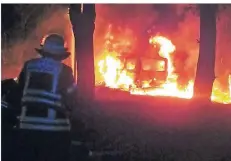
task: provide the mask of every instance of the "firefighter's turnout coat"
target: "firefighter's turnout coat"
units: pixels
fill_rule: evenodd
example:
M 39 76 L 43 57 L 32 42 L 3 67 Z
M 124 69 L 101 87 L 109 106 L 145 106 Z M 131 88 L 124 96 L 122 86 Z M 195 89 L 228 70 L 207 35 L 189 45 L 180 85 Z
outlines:
M 76 85 L 72 73 L 72 69 L 64 64 L 58 61 L 54 60 L 50 58 L 37 58 L 28 61 L 25 63 L 23 69 L 20 74 L 18 80 L 19 86 L 22 91 L 22 108 L 20 118 L 20 122 L 19 129 L 35 130 L 56 131 L 70 131 L 70 124 L 67 113 L 71 110 L 72 104 L 75 99 L 73 94 L 76 88 Z

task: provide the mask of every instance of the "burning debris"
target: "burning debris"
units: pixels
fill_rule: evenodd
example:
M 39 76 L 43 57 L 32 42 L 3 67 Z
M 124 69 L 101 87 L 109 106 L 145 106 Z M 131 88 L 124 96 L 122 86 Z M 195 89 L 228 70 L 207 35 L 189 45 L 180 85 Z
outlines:
M 176 97 L 187 99 L 191 99 L 193 96 L 193 92 L 194 78 L 189 78 L 185 84 L 181 84 L 179 78 L 181 73 L 176 72 L 174 59 L 173 59 L 172 55 L 176 53 L 177 46 L 175 46 L 171 40 L 166 37 L 159 35 L 151 36 L 149 40 L 150 49 L 147 49 L 149 57 L 144 57 L 145 54 L 141 55 L 137 54 L 134 49 L 132 49 L 133 44 L 126 37 L 117 42 L 113 41 L 115 37 L 112 32 L 108 32 L 106 38 L 105 48 L 102 52 L 102 57 L 98 63 L 98 73 L 100 73 L 101 80 L 106 87 L 123 90 L 135 95 L 165 96 Z M 231 97 L 230 92 L 231 84 L 230 80 L 231 78 L 231 74 L 229 77 L 229 89 L 225 92 L 219 90 L 219 83 L 214 83 L 213 92 L 211 98 L 212 101 L 227 104 L 231 103 Z M 166 77 L 165 79 L 158 77 L 158 73 L 166 73 Z M 162 82 L 157 83 L 160 79 Z M 121 57 L 126 58 L 121 60 Z M 128 53 L 128 47 L 130 50 Z M 183 66 L 181 68 L 183 71 Z

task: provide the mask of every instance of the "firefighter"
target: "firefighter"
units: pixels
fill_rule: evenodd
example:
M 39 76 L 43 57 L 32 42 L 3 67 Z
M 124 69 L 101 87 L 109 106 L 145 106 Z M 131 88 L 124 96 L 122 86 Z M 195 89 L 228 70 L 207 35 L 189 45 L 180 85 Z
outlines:
M 2 88 L 1 98 L 1 102 L 2 130 L 2 160 L 12 161 L 16 160 L 15 156 L 16 152 L 16 147 L 15 142 L 17 139 L 17 131 L 16 126 L 18 122 L 17 117 L 17 115 L 20 111 L 19 104 L 20 106 L 20 100 L 18 96 L 18 86 L 16 82 L 12 79 L 6 79 L 1 82 Z
M 72 69 L 66 65 L 62 63 L 62 60 L 68 58 L 70 54 L 67 50 L 63 37 L 57 34 L 52 34 L 45 36 L 41 44 L 41 48 L 34 48 L 42 57 L 30 60 L 26 62 L 18 78 L 19 87 L 22 92 L 21 96 L 21 110 L 19 128 L 20 128 L 19 141 L 21 143 L 20 148 L 20 157 L 22 161 L 67 161 L 69 156 L 70 138 L 70 126 L 69 115 L 75 104 L 76 83 L 72 74 Z
M 17 139 L 16 131 L 17 132 L 15 128 L 17 123 L 17 119 L 15 111 L 12 105 L 5 101 L 6 100 L 1 100 L 1 110 L 2 114 L 1 115 L 2 125 L 1 129 L 2 129 L 1 135 L 2 139 L 2 145 L 1 143 L 2 149 L 2 160 L 5 161 L 13 161 L 17 159 L 16 157 L 15 159 L 16 149 L 17 145 L 15 145 L 15 142 Z

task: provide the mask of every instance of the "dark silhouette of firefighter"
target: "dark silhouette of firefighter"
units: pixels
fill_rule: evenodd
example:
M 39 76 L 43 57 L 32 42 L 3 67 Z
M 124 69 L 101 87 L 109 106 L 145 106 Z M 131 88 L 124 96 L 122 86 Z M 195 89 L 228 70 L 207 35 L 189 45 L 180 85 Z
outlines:
M 17 139 L 16 137 L 17 131 L 17 125 L 18 121 L 17 116 L 20 112 L 20 101 L 18 89 L 18 85 L 14 79 L 7 79 L 1 81 L 2 92 L 1 95 L 1 114 L 2 128 L 1 126 L 2 131 L 1 135 L 2 139 L 2 160 L 5 161 L 13 161 L 17 159 L 15 153 L 16 155 L 16 148 L 15 143 Z
M 67 161 L 69 156 L 70 138 L 70 121 L 69 117 L 72 109 L 75 105 L 76 88 L 76 84 L 72 73 L 72 69 L 61 62 L 63 60 L 67 58 L 70 54 L 65 47 L 65 43 L 63 37 L 57 34 L 52 34 L 45 36 L 41 44 L 41 48 L 35 50 L 42 56 L 38 58 L 30 60 L 25 63 L 18 80 L 19 87 L 22 92 L 20 121 L 19 126 L 20 131 L 19 135 L 20 151 L 20 159 L 24 161 Z

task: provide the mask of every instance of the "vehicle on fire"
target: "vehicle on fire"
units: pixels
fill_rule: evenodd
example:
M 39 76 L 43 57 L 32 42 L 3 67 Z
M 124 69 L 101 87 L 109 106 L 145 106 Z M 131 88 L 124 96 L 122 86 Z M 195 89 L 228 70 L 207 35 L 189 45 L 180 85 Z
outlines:
M 144 56 L 140 56 L 129 54 L 131 55 L 122 56 L 118 56 L 121 61 L 123 65 L 120 70 L 126 70 L 129 74 L 133 75 L 134 81 L 135 84 L 137 88 L 149 88 L 158 87 L 165 83 L 167 78 L 168 72 L 167 73 L 168 65 L 168 60 L 158 55 L 153 57 Z

